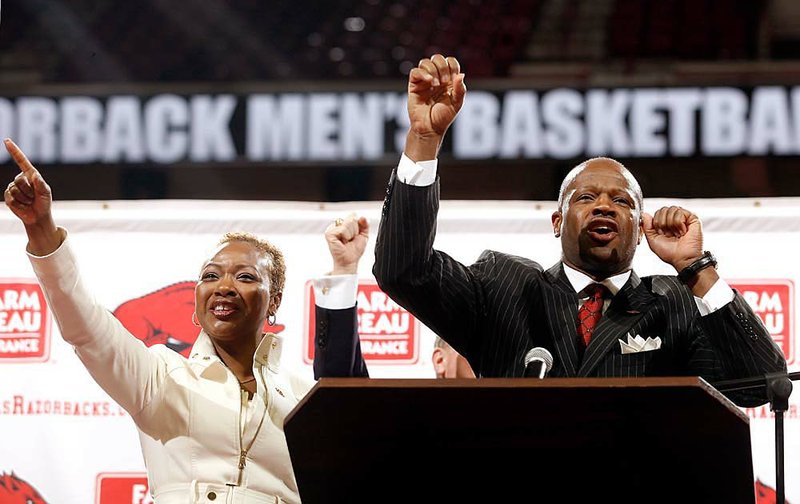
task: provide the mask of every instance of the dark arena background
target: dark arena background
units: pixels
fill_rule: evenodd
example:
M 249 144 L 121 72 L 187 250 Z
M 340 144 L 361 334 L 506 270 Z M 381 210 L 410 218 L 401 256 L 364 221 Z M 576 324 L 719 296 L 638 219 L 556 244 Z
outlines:
M 181 198 L 338 201 L 380 199 L 405 129 L 403 100 L 407 73 L 421 58 L 440 52 L 460 59 L 470 91 L 487 93 L 474 103 L 468 131 L 457 131 L 450 140 L 464 144 L 461 151 L 448 144 L 442 157 L 443 197 L 457 199 L 551 199 L 564 172 L 587 155 L 610 155 L 628 165 L 641 180 L 646 195 L 672 197 L 798 196 L 800 181 L 795 172 L 800 148 L 800 96 L 797 91 L 799 38 L 797 3 L 790 0 L 609 0 L 409 1 L 347 0 L 334 2 L 189 0 L 177 3 L 158 0 L 121 4 L 109 1 L 5 0 L 0 38 L 1 131 L 26 142 L 32 157 L 55 167 L 50 179 L 62 199 Z M 2 172 L 6 178 L 15 172 L 7 165 Z

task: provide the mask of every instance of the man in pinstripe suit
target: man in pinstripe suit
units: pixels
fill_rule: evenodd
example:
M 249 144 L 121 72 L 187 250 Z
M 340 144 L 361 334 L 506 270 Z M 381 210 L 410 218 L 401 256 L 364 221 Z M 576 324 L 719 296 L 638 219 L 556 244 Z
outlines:
M 702 226 L 697 216 L 681 207 L 661 208 L 652 216 L 643 212 L 640 186 L 624 166 L 610 158 L 593 158 L 577 166 L 565 179 L 561 187 L 558 210 L 552 216 L 553 231 L 562 244 L 562 261 L 548 269 L 529 259 L 487 250 L 469 267 L 433 248 L 439 199 L 436 157 L 446 130 L 454 120 L 466 95 L 464 76 L 456 59 L 437 54 L 421 63 L 409 73 L 408 92 L 409 129 L 404 153 L 390 180 L 377 241 L 374 274 L 381 288 L 466 357 L 479 377 L 512 377 L 524 375 L 524 356 L 532 347 L 546 347 L 555 355 L 550 377 L 625 377 L 699 375 L 712 382 L 787 370 L 785 359 L 758 317 L 741 297 L 717 276 L 714 257 L 703 253 Z M 602 283 L 607 293 L 602 302 L 602 315 L 587 345 L 578 334 L 577 316 L 588 285 Z M 631 268 L 634 253 L 643 238 L 659 258 L 674 267 L 681 277 L 660 275 L 640 278 Z M 737 392 L 729 395 L 739 406 L 754 406 L 768 401 L 764 392 Z M 644 348 L 629 340 L 638 336 L 651 342 Z

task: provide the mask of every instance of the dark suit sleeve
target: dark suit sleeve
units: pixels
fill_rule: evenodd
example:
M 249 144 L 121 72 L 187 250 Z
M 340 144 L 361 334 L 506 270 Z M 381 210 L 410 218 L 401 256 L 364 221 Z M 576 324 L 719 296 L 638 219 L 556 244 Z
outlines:
M 696 346 L 705 341 L 713 352 L 694 351 L 690 363 L 701 376 L 714 376 L 720 381 L 734 379 L 762 377 L 769 373 L 786 372 L 788 366 L 781 350 L 773 340 L 761 320 L 742 297 L 737 292 L 733 300 L 727 305 L 711 314 L 695 318 L 695 330 L 701 334 L 694 340 Z M 732 392 L 725 394 L 738 405 L 748 407 L 761 405 L 768 401 L 765 388 L 744 391 Z
M 356 307 L 336 310 L 325 309 L 315 305 L 315 350 L 313 366 L 315 379 L 326 377 L 369 377 L 368 370 L 361 352 L 357 321 L 357 312 Z
M 483 288 L 475 273 L 479 268 L 478 263 L 469 268 L 444 253 L 433 249 L 439 203 L 439 181 L 424 187 L 409 185 L 396 180 L 393 172 L 388 189 L 376 243 L 373 273 L 382 290 L 460 352 L 469 358 L 470 348 L 477 346 L 468 339 L 475 334 L 483 304 Z

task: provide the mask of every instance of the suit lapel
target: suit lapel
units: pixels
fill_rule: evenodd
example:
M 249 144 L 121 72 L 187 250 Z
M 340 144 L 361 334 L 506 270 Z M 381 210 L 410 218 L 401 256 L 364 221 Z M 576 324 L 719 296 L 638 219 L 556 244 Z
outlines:
M 555 362 L 561 364 L 564 369 L 563 375 L 569 377 L 576 376 L 580 362 L 579 354 L 576 347 L 577 339 L 577 313 L 578 297 L 562 269 L 561 261 L 546 271 L 546 278 L 551 282 L 553 297 L 549 306 L 546 306 L 556 354 Z
M 586 348 L 583 360 L 577 375 L 584 378 L 592 372 L 607 352 L 615 350 L 618 345 L 617 340 L 629 332 L 633 325 L 639 321 L 649 309 L 656 298 L 641 281 L 634 271 L 628 281 L 613 299 L 597 326 L 588 347 Z

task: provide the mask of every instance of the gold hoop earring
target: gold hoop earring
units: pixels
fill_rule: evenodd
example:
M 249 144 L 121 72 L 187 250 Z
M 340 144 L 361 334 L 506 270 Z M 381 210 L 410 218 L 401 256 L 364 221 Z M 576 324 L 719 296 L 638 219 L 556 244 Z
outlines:
M 267 324 L 270 326 L 274 326 L 276 321 L 276 316 L 273 312 L 273 314 L 268 315 L 267 320 Z
M 201 325 L 200 325 L 195 312 L 193 312 L 192 315 L 191 320 L 192 318 L 192 324 L 197 327 L 201 327 Z

